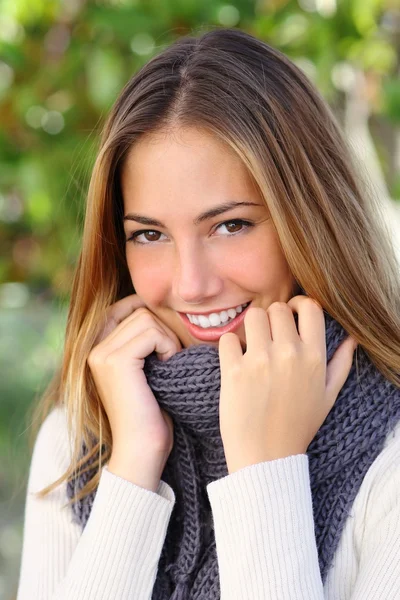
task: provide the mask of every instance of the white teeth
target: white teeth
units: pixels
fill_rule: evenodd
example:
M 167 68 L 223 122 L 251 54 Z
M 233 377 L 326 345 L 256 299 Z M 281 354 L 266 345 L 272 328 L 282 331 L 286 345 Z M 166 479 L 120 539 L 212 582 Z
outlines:
M 229 321 L 234 319 L 238 314 L 242 312 L 244 308 L 248 306 L 249 303 L 246 303 L 235 308 L 231 308 L 220 312 L 221 313 L 212 313 L 208 316 L 202 315 L 194 315 L 186 314 L 190 322 L 203 328 L 217 327 L 228 322 Z
M 209 327 L 209 319 L 202 315 L 200 315 L 198 316 L 199 324 L 202 328 L 206 328 Z
M 217 313 L 213 313 L 209 315 L 208 319 L 212 326 L 219 326 L 221 321 L 219 316 Z
M 226 311 L 222 311 L 220 314 L 220 318 L 222 322 L 222 323 L 226 323 L 229 319 L 228 312 Z

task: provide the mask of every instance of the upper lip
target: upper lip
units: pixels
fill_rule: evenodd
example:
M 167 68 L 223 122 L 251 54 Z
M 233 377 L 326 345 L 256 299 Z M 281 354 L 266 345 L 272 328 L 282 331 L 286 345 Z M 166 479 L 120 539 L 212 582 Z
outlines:
M 177 311 L 182 313 L 180 314 L 201 315 L 208 315 L 213 313 L 217 313 L 228 310 L 231 308 L 235 308 L 238 306 L 243 306 L 241 305 L 246 304 L 250 301 L 248 301 L 236 304 L 227 307 L 216 309 L 215 309 L 208 311 L 195 312 L 193 311 Z

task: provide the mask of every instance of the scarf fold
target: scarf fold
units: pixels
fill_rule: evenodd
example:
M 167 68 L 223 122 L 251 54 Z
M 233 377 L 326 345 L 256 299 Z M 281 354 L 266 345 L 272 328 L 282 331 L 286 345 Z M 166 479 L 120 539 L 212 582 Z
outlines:
M 171 415 L 174 423 L 174 445 L 161 478 L 173 488 L 176 498 L 161 555 L 151 600 L 219 600 L 220 592 L 218 565 L 211 509 L 206 490 L 207 484 L 228 475 L 219 425 L 220 370 L 218 348 L 203 344 L 183 349 L 165 362 L 158 360 L 154 353 L 145 359 L 144 369 L 148 383 L 161 407 Z M 331 410 L 307 450 L 309 463 L 315 532 L 321 577 L 324 584 L 332 564 L 341 534 L 355 498 L 367 471 L 382 450 L 387 436 L 400 419 L 400 390 L 385 378 L 372 363 L 363 349 L 358 346 L 350 373 Z M 336 349 L 347 334 L 340 324 L 324 311 L 328 363 Z M 85 528 L 95 496 L 95 491 L 72 505 L 75 521 Z M 89 471 L 68 483 L 67 492 L 69 499 L 82 488 L 94 473 Z M 88 451 L 82 443 L 82 456 Z

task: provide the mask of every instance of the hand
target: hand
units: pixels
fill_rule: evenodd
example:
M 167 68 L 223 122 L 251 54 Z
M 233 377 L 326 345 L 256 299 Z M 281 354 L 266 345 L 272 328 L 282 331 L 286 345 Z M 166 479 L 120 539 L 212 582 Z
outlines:
M 339 393 L 347 378 L 351 368 L 356 343 L 350 336 L 345 339 L 326 366 L 326 343 L 324 314 L 320 305 L 307 296 L 299 295 L 287 302 L 275 302 L 266 310 L 254 307 L 249 308 L 244 320 L 247 346 L 244 355 L 237 335 L 233 333 L 224 334 L 219 340 L 219 353 L 221 369 L 220 427 L 229 474 L 249 465 L 305 452 L 333 406 Z M 298 333 L 292 311 L 298 312 Z
M 108 418 L 112 434 L 112 452 L 108 468 L 117 474 L 153 491 L 157 488 L 163 469 L 173 446 L 173 423 L 169 415 L 161 409 L 147 382 L 143 369 L 145 357 L 155 350 L 159 359 L 166 360 L 180 350 L 181 346 L 177 336 L 148 309 L 137 295 L 133 294 L 117 302 L 109 307 L 99 335 L 88 359 L 88 363 L 95 385 Z

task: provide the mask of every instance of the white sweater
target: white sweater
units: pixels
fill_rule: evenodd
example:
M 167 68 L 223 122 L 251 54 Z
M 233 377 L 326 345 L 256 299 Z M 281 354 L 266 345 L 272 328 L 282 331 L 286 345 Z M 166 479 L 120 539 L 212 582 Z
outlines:
M 209 484 L 207 490 L 212 510 L 216 540 L 222 600 L 400 600 L 400 424 L 388 437 L 384 449 L 368 470 L 345 525 L 325 587 L 321 583 L 315 539 L 307 454 L 301 454 L 250 466 Z M 37 437 L 30 470 L 25 513 L 24 534 L 18 600 L 150 600 L 160 556 L 175 498 L 172 488 L 161 480 L 156 493 L 142 488 L 111 473 L 104 466 L 90 517 L 84 532 L 73 522 L 71 508 L 63 508 L 67 500 L 65 483 L 41 500 L 31 495 L 64 473 L 69 463 L 70 451 L 64 410 L 58 407 L 47 417 Z

